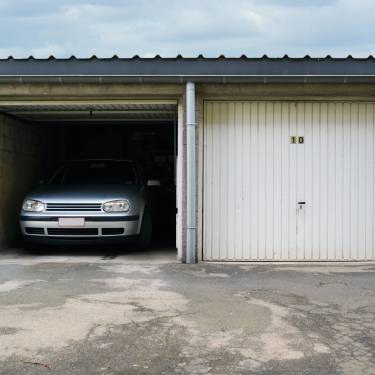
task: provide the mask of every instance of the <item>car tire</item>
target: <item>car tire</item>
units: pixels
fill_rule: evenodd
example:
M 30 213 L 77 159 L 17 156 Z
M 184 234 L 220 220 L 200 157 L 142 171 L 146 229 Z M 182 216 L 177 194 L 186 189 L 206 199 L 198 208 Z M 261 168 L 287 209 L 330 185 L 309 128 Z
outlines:
M 152 236 L 152 220 L 151 213 L 146 209 L 145 209 L 142 220 L 141 228 L 138 243 L 139 247 L 143 249 L 146 248 L 150 245 Z

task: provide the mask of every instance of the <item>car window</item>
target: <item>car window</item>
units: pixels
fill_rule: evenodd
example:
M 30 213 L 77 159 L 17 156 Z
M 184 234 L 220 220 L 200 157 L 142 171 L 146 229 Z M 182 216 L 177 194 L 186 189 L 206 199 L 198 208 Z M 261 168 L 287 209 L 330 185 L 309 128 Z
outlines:
M 137 184 L 137 179 L 135 171 L 134 164 L 130 162 L 114 161 L 84 161 L 80 162 L 71 162 L 66 164 L 60 168 L 50 181 L 50 184 L 123 184 L 132 185 Z

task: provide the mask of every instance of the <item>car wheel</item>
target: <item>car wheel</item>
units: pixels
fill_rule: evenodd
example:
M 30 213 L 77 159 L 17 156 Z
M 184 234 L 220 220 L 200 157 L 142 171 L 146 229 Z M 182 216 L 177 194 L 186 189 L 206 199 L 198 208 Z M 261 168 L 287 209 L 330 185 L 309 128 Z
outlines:
M 140 248 L 145 248 L 150 245 L 151 240 L 152 236 L 152 218 L 150 212 L 146 209 L 143 215 L 142 223 L 138 243 Z

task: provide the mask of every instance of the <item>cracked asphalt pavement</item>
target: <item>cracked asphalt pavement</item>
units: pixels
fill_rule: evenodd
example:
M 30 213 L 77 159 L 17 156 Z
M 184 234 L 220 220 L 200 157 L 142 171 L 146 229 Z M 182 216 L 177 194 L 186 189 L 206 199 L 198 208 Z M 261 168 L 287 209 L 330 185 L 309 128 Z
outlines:
M 55 250 L 47 254 L 27 253 L 21 250 L 13 250 L 0 254 L 0 374 L 146 374 L 375 374 L 375 264 L 316 264 L 202 263 L 195 265 L 183 265 L 176 261 L 174 252 L 161 249 L 147 252 L 117 251 L 79 249 L 68 251 Z

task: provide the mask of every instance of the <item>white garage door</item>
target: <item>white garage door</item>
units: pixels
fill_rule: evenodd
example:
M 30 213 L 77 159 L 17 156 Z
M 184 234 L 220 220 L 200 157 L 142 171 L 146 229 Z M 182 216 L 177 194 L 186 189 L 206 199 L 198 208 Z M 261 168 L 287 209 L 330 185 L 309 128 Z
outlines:
M 211 260 L 375 260 L 375 229 L 374 170 L 375 166 L 374 107 L 373 103 L 309 102 L 246 102 L 206 101 L 204 109 L 204 184 L 203 207 L 203 259 Z

